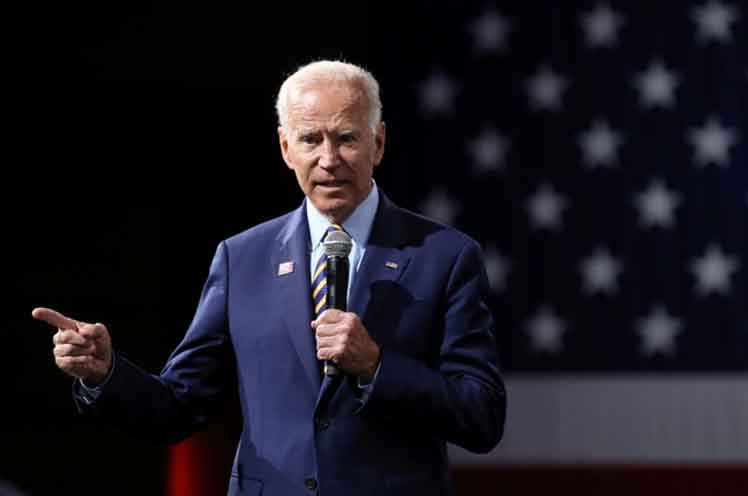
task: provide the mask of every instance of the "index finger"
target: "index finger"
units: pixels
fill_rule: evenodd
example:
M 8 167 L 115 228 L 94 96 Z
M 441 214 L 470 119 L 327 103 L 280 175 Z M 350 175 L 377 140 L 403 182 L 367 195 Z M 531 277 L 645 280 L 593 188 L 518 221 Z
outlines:
M 325 323 L 335 323 L 341 320 L 345 312 L 335 309 L 330 308 L 325 310 L 319 315 L 317 319 L 312 322 L 312 327 Z
M 65 316 L 60 313 L 48 308 L 39 307 L 34 309 L 32 312 L 32 317 L 38 320 L 44 321 L 50 325 L 59 329 L 63 329 L 78 330 L 78 322 Z

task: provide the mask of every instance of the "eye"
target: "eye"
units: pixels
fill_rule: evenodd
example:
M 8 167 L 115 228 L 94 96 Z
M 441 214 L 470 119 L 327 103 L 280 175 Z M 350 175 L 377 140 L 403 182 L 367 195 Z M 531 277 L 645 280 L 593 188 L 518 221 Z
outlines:
M 304 133 L 299 136 L 298 140 L 303 143 L 306 144 L 315 144 L 319 142 L 319 137 L 317 134 L 313 133 Z
M 355 133 L 351 132 L 347 133 L 344 133 L 339 136 L 339 141 L 342 143 L 346 144 L 353 143 L 357 141 L 357 137 Z

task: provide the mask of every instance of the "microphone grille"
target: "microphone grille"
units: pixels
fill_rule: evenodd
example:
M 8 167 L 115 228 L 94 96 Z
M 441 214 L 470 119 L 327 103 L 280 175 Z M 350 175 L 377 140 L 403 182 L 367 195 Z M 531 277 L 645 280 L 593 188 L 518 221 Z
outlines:
M 351 251 L 352 247 L 352 241 L 350 236 L 343 231 L 331 231 L 325 238 L 323 242 L 323 248 L 326 256 L 331 257 L 347 257 Z

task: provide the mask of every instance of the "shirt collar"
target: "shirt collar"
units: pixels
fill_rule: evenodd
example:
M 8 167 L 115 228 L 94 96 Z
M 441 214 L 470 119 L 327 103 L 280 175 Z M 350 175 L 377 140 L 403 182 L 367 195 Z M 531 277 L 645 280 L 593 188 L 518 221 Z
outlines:
M 356 208 L 343 223 L 342 227 L 352 238 L 356 244 L 362 247 L 366 247 L 371 230 L 379 201 L 379 196 L 376 184 L 372 178 L 372 187 L 370 192 L 367 196 Z M 307 199 L 306 203 L 306 210 L 309 227 L 310 238 L 312 246 L 312 251 L 316 249 L 330 224 L 329 220 Z

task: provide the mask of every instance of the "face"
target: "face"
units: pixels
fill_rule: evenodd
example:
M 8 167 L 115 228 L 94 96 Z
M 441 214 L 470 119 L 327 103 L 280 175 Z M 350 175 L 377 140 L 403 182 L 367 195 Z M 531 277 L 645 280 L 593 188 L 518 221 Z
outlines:
M 289 93 L 287 129 L 278 128 L 282 156 L 288 167 L 294 171 L 298 182 L 305 195 L 319 211 L 335 222 L 342 223 L 367 196 L 371 188 L 373 170 L 382 160 L 385 137 L 384 124 L 380 122 L 375 136 L 369 125 L 367 102 L 363 92 L 348 84 L 305 86 L 295 88 Z

